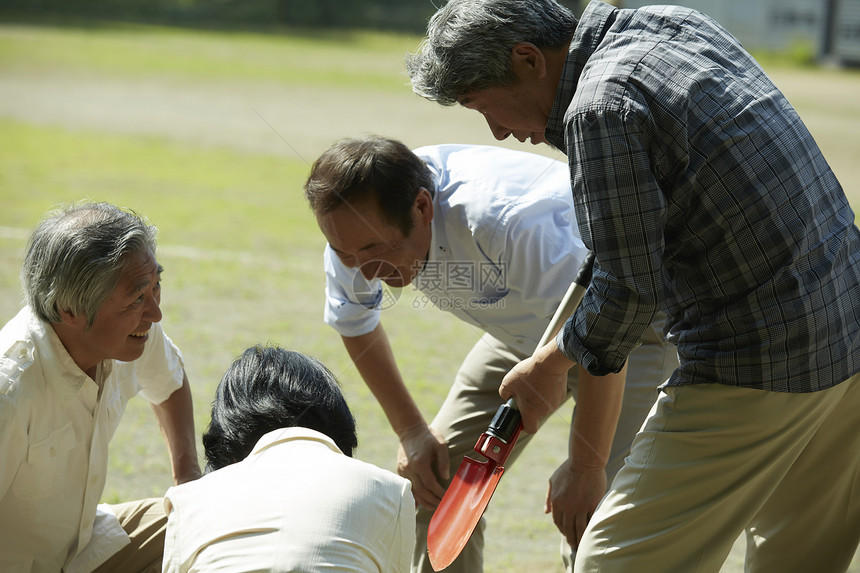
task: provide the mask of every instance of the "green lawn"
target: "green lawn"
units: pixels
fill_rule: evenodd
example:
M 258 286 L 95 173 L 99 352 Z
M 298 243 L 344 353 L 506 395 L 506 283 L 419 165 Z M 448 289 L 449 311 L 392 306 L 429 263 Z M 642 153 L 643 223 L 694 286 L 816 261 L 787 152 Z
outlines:
M 123 204 L 147 215 L 159 228 L 160 261 L 165 265 L 163 305 L 165 329 L 182 349 L 193 388 L 198 433 L 205 428 L 215 385 L 228 364 L 250 344 L 272 342 L 319 357 L 340 379 L 359 423 L 359 457 L 393 470 L 396 441 L 380 410 L 352 366 L 335 333 L 322 324 L 322 239 L 300 193 L 311 161 L 335 139 L 366 132 L 395 136 L 413 146 L 442 142 L 495 143 L 478 114 L 425 102 L 410 93 L 402 67 L 402 55 L 417 46 L 418 38 L 384 34 L 262 34 L 195 31 L 139 26 L 40 27 L 0 24 L 0 316 L 10 318 L 21 304 L 17 275 L 26 234 L 44 212 L 59 203 L 88 198 Z M 558 538 L 550 519 L 542 513 L 546 480 L 565 455 L 567 409 L 553 418 L 502 483 L 488 515 L 487 571 L 558 570 Z M 860 99 L 860 73 L 775 67 L 768 70 L 800 111 L 856 206 L 860 204 Z M 428 419 L 442 399 L 460 361 L 480 333 L 437 311 L 411 309 L 409 291 L 383 318 L 406 379 Z M 104 499 L 114 501 L 161 494 L 171 482 L 162 440 L 146 403 L 134 400 L 112 444 L 110 473 Z M 549 148 L 529 148 L 556 157 Z

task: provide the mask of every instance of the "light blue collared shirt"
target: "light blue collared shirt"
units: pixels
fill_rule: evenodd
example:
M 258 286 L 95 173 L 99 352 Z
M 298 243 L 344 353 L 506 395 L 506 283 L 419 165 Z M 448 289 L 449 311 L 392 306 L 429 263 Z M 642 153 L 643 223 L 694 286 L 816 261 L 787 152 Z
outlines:
M 411 301 L 416 308 L 432 306 L 451 313 L 525 354 L 532 353 L 558 304 L 572 282 L 587 251 L 578 234 L 567 164 L 539 155 L 490 146 L 438 145 L 419 148 L 414 152 L 426 162 L 434 176 L 434 217 L 431 224 L 432 239 L 427 261 L 410 286 L 416 296 Z M 344 266 L 328 245 L 325 249 L 326 297 L 324 320 L 344 336 L 358 336 L 372 331 L 380 322 L 380 313 L 393 302 L 379 279 L 355 281 L 357 269 Z

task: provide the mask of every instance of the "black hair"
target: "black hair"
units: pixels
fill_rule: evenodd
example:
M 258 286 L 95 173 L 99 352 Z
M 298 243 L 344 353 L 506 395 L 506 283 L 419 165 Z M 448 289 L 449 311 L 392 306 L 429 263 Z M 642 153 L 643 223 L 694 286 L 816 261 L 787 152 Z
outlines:
M 319 361 L 301 353 L 277 347 L 258 346 L 247 349 L 227 370 L 218 386 L 212 407 L 211 422 L 202 438 L 207 461 L 206 470 L 213 471 L 242 460 L 248 456 L 259 439 L 268 432 L 281 428 L 299 426 L 316 430 L 330 437 L 345 455 L 351 456 L 357 444 L 355 422 L 333 374 Z
M 398 228 L 407 237 L 413 228 L 412 209 L 421 188 L 427 189 L 431 196 L 435 193 L 432 176 L 428 166 L 402 142 L 388 138 L 376 136 L 366 136 L 358 138 L 344 139 L 337 142 L 317 159 L 304 186 L 304 194 L 316 216 L 327 214 L 345 204 L 358 205 L 371 201 L 379 210 L 386 222 Z

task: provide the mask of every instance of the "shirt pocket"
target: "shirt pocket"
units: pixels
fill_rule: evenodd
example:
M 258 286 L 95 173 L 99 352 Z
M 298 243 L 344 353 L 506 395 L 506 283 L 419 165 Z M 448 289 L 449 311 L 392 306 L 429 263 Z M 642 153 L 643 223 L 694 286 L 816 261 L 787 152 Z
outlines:
M 105 398 L 106 402 L 102 414 L 103 418 L 98 423 L 95 432 L 106 440 L 106 444 L 112 438 L 123 416 L 129 398 L 127 389 L 121 388 Z
M 75 432 L 71 422 L 61 428 L 54 431 L 46 438 L 30 444 L 28 448 L 27 459 L 19 468 L 12 486 L 13 495 L 22 499 L 37 499 L 46 497 L 56 493 L 63 482 L 67 468 L 69 453 L 77 443 Z

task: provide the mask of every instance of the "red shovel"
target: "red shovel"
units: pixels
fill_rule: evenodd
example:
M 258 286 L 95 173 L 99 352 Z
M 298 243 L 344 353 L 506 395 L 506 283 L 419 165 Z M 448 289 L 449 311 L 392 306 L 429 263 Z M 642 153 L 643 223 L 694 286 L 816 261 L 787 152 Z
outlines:
M 504 465 L 522 429 L 521 416 L 512 397 L 498 409 L 486 432 L 480 436 L 473 450 L 487 459 L 480 462 L 466 455 L 463 460 L 434 513 L 429 524 L 427 541 L 428 555 L 434 571 L 440 571 L 448 567 L 458 556 L 467 542 L 484 512 L 504 471 Z M 560 303 L 535 350 L 543 347 L 549 340 L 555 337 L 564 323 L 575 310 L 583 296 L 591 278 L 593 262 L 593 253 L 589 253 L 583 262 L 574 281 Z

